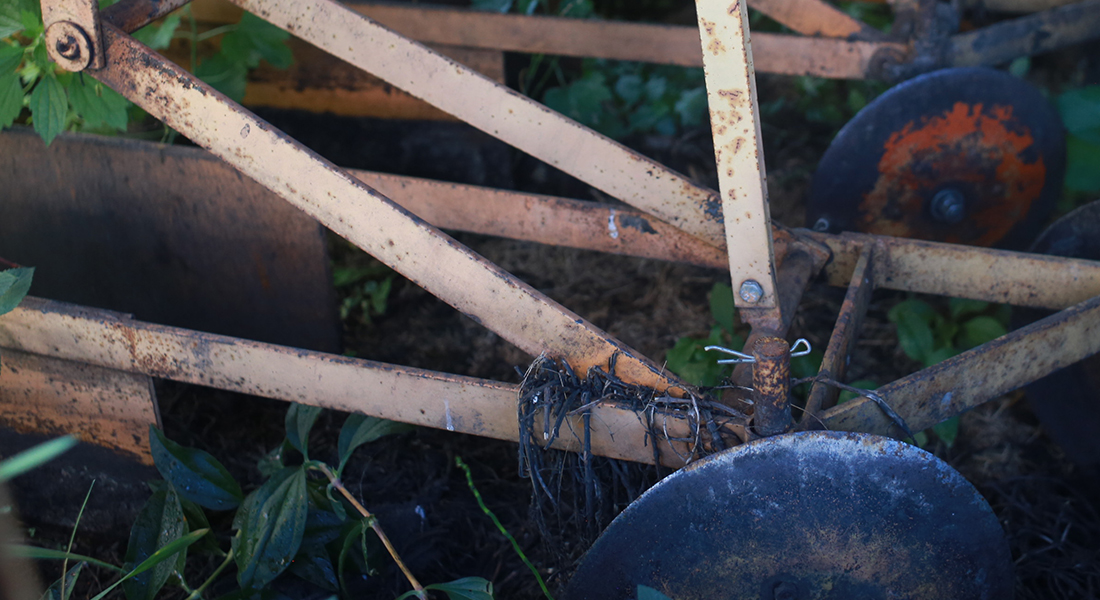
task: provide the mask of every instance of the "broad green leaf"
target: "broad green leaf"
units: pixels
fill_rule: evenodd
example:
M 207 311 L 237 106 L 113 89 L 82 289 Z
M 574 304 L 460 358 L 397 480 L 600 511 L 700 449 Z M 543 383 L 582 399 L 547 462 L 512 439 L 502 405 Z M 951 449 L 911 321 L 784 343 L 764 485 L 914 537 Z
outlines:
M 135 32 L 132 36 L 137 40 L 155 50 L 167 48 L 170 44 L 173 36 L 180 24 L 182 16 L 178 13 L 172 13 L 160 25 L 149 25 Z
M 233 541 L 238 571 L 238 581 L 242 588 L 260 588 L 265 586 L 286 569 L 299 550 L 304 535 L 308 509 L 307 500 L 306 469 L 302 467 L 284 469 L 247 497 L 234 518 L 234 528 L 241 532 Z
M 46 560 L 69 560 L 86 562 L 95 566 L 120 573 L 125 573 L 124 569 L 95 558 L 69 552 L 19 544 L 7 544 L 5 550 L 9 556 L 24 558 Z
M 116 92 L 93 79 L 80 74 L 74 78 L 69 87 L 69 100 L 75 112 L 83 118 L 85 127 L 92 128 L 103 126 L 107 126 L 119 131 L 125 131 L 128 123 L 128 117 L 127 110 L 132 104 Z
M 288 441 L 285 438 L 278 446 L 262 457 L 257 463 L 257 467 L 261 474 L 265 478 L 269 478 L 281 470 L 286 466 L 284 460 L 286 453 L 291 447 Z
M 922 300 L 913 298 L 900 302 L 893 307 L 888 312 L 888 319 L 892 322 L 897 322 L 901 315 L 908 314 L 922 319 L 930 324 L 936 318 L 937 314 L 930 304 Z
M 68 100 L 64 89 L 52 72 L 41 78 L 31 94 L 29 107 L 31 112 L 34 129 L 48 146 L 64 129 L 68 108 Z
M 0 315 L 6 314 L 18 306 L 28 292 L 32 282 L 34 271 L 34 267 L 22 267 L 0 271 Z
M 362 519 L 355 521 L 346 521 L 342 528 L 340 537 L 337 541 L 339 550 L 336 563 L 338 579 L 342 588 L 346 588 L 345 577 L 350 561 L 353 567 L 363 573 L 368 574 L 373 572 L 372 566 L 378 553 L 382 551 L 380 548 L 381 544 L 371 526 L 372 519 Z
M 709 303 L 711 314 L 715 320 L 726 332 L 733 333 L 735 329 L 735 320 L 736 310 L 734 302 L 733 291 L 730 285 L 718 281 L 712 288 L 709 298 Z
M 289 570 L 294 575 L 330 591 L 338 591 L 339 587 L 336 572 L 326 545 L 339 537 L 344 520 L 334 513 L 326 510 L 319 510 L 311 507 L 308 513 L 305 530 L 301 546 Z
M 958 298 L 949 298 L 949 311 L 952 318 L 955 319 L 983 312 L 990 306 L 990 303 L 983 301 Z
M 200 529 L 210 529 L 211 527 L 202 507 L 195 503 L 179 496 L 177 491 L 177 497 L 180 503 L 186 523 L 188 531 Z M 216 537 L 212 533 L 199 541 L 194 549 L 197 552 L 204 552 L 214 554 L 225 555 L 218 544 Z M 163 489 L 169 489 L 170 486 L 165 485 Z
M 692 385 L 703 386 L 716 386 L 726 371 L 726 367 L 717 363 L 720 356 L 716 353 L 709 353 L 704 350 L 707 341 L 688 337 L 684 337 L 678 340 L 674 347 L 666 355 L 666 365 L 668 369 Z
M 451 600 L 493 600 L 493 588 L 492 583 L 481 577 L 467 577 L 447 583 L 426 585 L 424 589 L 443 592 Z
M 23 106 L 23 87 L 17 74 L 11 73 L 4 75 L 0 75 L 0 130 L 10 127 L 19 116 Z
M 320 407 L 291 403 L 285 417 L 286 440 L 308 460 L 308 441 L 309 433 L 322 411 Z
M 932 429 L 940 440 L 941 439 L 948 448 L 952 448 L 958 436 L 959 422 L 959 417 L 954 417 L 933 426 Z
M 816 376 L 820 369 L 824 356 L 824 352 L 819 349 L 813 349 L 809 354 L 791 358 L 790 365 L 791 376 L 795 378 L 803 378 Z
M 615 84 L 615 91 L 619 98 L 623 100 L 628 106 L 632 105 L 639 101 L 644 91 L 643 79 L 639 75 L 633 74 L 629 74 L 618 78 Z
M 1086 139 L 1095 144 L 1100 144 L 1100 84 L 1068 91 L 1058 98 L 1058 106 L 1064 125 L 1069 132 L 1075 135 Z M 1093 135 L 1098 136 L 1094 139 L 1090 139 Z
M 668 80 L 663 77 L 656 76 L 648 79 L 645 83 L 645 92 L 647 99 L 651 102 L 657 102 L 663 98 L 668 88 Z
M 227 510 L 238 506 L 243 498 L 241 488 L 224 467 L 213 456 L 201 450 L 184 447 L 166 438 L 161 431 L 150 425 L 150 446 L 155 465 L 162 476 L 173 485 L 180 496 L 204 507 L 216 510 Z
M 293 63 L 293 54 L 285 42 L 289 37 L 288 33 L 252 14 L 245 12 L 237 28 L 223 37 L 221 43 L 222 53 L 230 59 L 241 63 L 247 68 L 253 68 L 259 65 L 261 60 L 265 60 L 276 68 L 285 69 Z
M 936 348 L 925 356 L 924 363 L 926 367 L 934 365 L 957 355 L 959 352 L 953 345 L 945 345 Z
M 351 414 L 346 419 L 340 433 L 338 443 L 339 471 L 342 471 L 348 460 L 356 449 L 362 445 L 376 440 L 384 436 L 412 430 L 413 426 L 383 419 L 357 414 Z
M 128 565 L 139 564 L 151 556 L 157 550 L 178 539 L 187 533 L 187 526 L 182 507 L 176 494 L 170 487 L 153 494 L 143 507 L 132 526 L 125 556 L 125 560 Z M 186 549 L 170 560 L 166 560 L 158 564 L 148 571 L 130 578 L 123 585 L 127 600 L 151 600 L 155 598 L 173 572 L 178 571 L 182 573 L 186 558 Z
M 10 46 L 0 43 L 0 75 L 7 75 L 15 73 L 22 61 L 24 53 L 23 47 L 18 45 Z
M 5 38 L 21 31 L 24 29 L 21 13 L 23 9 L 22 2 L 10 0 L 4 0 L 0 5 L 0 38 Z
M 223 53 L 219 53 L 201 62 L 195 70 L 195 75 L 217 90 L 236 102 L 241 102 L 245 94 L 247 83 L 247 68 L 244 63 L 232 60 Z
M 680 119 L 681 124 L 686 127 L 690 127 L 702 125 L 705 121 L 707 116 L 708 102 L 705 87 L 695 87 L 695 88 L 684 90 L 675 104 L 674 109 Z
M 178 553 L 183 551 L 207 534 L 209 530 L 197 530 L 171 542 L 157 551 L 116 582 L 95 596 L 91 600 L 100 600 L 110 594 L 115 588 L 131 578 L 139 575 L 174 557 Z
M 638 585 L 636 594 L 637 600 L 672 600 L 671 598 L 659 591 L 653 588 L 643 585 Z
M 1085 192 L 1095 192 L 1100 191 L 1100 143 L 1092 143 L 1075 135 L 1067 135 L 1067 156 L 1065 180 L 1065 186 L 1070 189 Z
M 961 349 L 966 350 L 986 343 L 1007 333 L 1006 327 L 994 318 L 989 316 L 978 316 L 963 323 L 959 337 L 959 345 Z
M 47 462 L 75 446 L 77 442 L 75 438 L 67 435 L 32 447 L 0 462 L 0 484 Z
M 934 337 L 928 321 L 915 312 L 907 311 L 901 311 L 896 314 L 896 319 L 893 315 L 890 319 L 896 323 L 899 342 L 906 355 L 912 359 L 925 364 L 934 347 Z
M 69 600 L 74 589 L 74 585 L 87 562 L 81 561 L 71 568 L 65 575 L 54 582 L 41 596 L 42 600 Z

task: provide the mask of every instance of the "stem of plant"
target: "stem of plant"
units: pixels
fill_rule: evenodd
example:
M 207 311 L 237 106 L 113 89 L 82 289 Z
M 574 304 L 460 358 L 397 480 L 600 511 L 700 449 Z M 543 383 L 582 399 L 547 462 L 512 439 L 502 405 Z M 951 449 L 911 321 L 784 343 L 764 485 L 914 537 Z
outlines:
M 342 484 L 328 466 L 322 463 L 315 463 L 315 467 L 329 479 L 331 485 L 341 493 L 364 518 L 371 519 L 371 526 L 377 536 L 416 592 L 418 598 L 424 600 L 428 597 L 423 587 L 411 572 L 400 557 L 373 514 L 362 505 Z
M 233 562 L 234 556 L 233 548 L 231 548 L 222 563 L 198 588 L 190 592 L 186 600 L 196 600 L 201 598 L 203 593 L 207 587 L 211 585 L 214 581 L 221 573 L 225 569 Z

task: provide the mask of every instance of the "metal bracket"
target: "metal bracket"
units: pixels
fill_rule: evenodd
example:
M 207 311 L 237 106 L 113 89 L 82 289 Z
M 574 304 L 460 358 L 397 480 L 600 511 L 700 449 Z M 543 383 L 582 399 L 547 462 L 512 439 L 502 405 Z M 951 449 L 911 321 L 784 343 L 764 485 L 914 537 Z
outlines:
M 47 49 L 50 58 L 67 71 L 78 72 L 87 69 L 102 69 L 105 65 L 105 55 L 103 46 L 97 0 L 42 0 L 41 4 Z

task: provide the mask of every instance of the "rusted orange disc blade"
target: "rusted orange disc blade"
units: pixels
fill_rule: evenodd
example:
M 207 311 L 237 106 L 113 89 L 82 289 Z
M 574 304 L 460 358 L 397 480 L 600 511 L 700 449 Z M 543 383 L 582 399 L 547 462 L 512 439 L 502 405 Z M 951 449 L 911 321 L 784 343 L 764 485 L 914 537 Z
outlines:
M 893 88 L 867 106 L 839 132 L 815 173 L 807 215 L 807 226 L 823 232 L 851 231 L 973 245 L 1021 248 L 1039 232 L 1061 193 L 1065 156 L 1064 134 L 1057 112 L 1034 87 L 1007 73 L 985 68 L 958 68 L 928 73 Z

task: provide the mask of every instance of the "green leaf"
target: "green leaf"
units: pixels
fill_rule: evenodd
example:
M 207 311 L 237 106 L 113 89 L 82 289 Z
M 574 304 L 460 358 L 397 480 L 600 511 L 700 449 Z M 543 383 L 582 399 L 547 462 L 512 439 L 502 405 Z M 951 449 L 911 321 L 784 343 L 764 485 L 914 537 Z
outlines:
M 309 460 L 308 449 L 308 441 L 309 433 L 322 411 L 320 407 L 291 403 L 285 417 L 286 437 L 287 441 L 304 456 L 307 461 Z
M 54 582 L 41 596 L 42 600 L 69 600 L 72 594 L 76 580 L 77 580 L 84 566 L 88 564 L 86 561 L 81 561 L 71 568 L 65 575 Z
M 1100 143 L 1091 143 L 1075 135 L 1067 135 L 1067 163 L 1065 178 L 1065 186 L 1070 189 L 1085 192 L 1095 192 L 1100 191 Z
M 47 462 L 75 446 L 77 442 L 72 436 L 67 435 L 32 447 L 0 462 L 0 483 L 7 481 L 15 477 Z
M 258 469 L 264 478 L 269 478 L 281 470 L 285 467 L 284 457 L 286 453 L 291 447 L 288 441 L 285 438 L 279 445 L 260 459 L 257 464 Z
M 653 588 L 643 585 L 638 585 L 636 594 L 637 600 L 672 600 L 671 598 L 659 591 Z
M 708 102 L 705 87 L 697 87 L 690 89 L 684 90 L 675 104 L 674 109 L 680 119 L 680 123 L 686 127 L 690 127 L 702 125 L 706 119 L 708 106 Z
M 1058 106 L 1064 125 L 1069 132 L 1077 136 L 1085 138 L 1096 144 L 1100 144 L 1100 84 L 1064 92 L 1058 99 Z M 1089 139 L 1094 133 L 1099 136 L 1095 139 Z
M 174 557 L 178 553 L 184 550 L 207 534 L 209 530 L 197 530 L 177 539 L 158 550 L 122 578 L 95 596 L 92 600 L 100 600 L 108 595 L 118 586 L 131 578 L 139 575 Z
M 647 98 L 652 102 L 660 101 L 664 96 L 668 88 L 668 80 L 663 77 L 656 76 L 648 79 L 645 83 L 645 93 Z
M 307 500 L 306 469 L 301 467 L 283 469 L 245 499 L 234 520 L 234 529 L 241 531 L 233 541 L 238 571 L 238 581 L 242 588 L 260 588 L 266 586 L 287 568 L 299 549 L 304 535 L 308 509 Z
M 959 352 L 954 346 L 948 345 L 938 347 L 926 355 L 923 362 L 926 367 L 934 365 L 957 355 Z
M 424 589 L 444 592 L 450 600 L 493 600 L 493 588 L 492 583 L 481 577 L 467 577 L 447 583 L 426 585 Z
M 15 73 L 22 61 L 24 53 L 24 48 L 18 45 L 10 46 L 0 43 L 0 75 L 9 75 Z
M 980 313 L 988 309 L 990 303 L 983 301 L 958 298 L 949 298 L 949 308 L 950 314 L 953 319 L 957 319 L 967 316 Z
M 959 337 L 959 347 L 964 350 L 976 347 L 993 340 L 1007 333 L 1006 327 L 994 318 L 989 316 L 978 316 L 963 323 Z
M 818 349 L 814 349 L 809 354 L 791 358 L 790 364 L 791 376 L 795 378 L 801 378 L 812 377 L 818 374 L 824 357 L 824 352 Z
M 347 417 L 340 433 L 338 444 L 339 467 L 338 471 L 342 471 L 348 460 L 356 449 L 362 445 L 376 440 L 387 435 L 413 430 L 414 426 L 360 414 L 352 414 Z
M 83 118 L 85 127 L 92 128 L 102 126 L 107 126 L 119 131 L 125 131 L 129 120 L 127 110 L 132 104 L 118 93 L 89 77 L 78 74 L 69 87 L 69 100 L 75 112 Z
M 232 100 L 239 103 L 244 99 L 247 83 L 247 67 L 244 63 L 231 59 L 223 53 L 219 53 L 201 62 L 195 70 L 195 75 Z
M 23 23 L 21 14 L 24 8 L 24 3 L 19 1 L 6 0 L 0 4 L 0 38 L 5 38 L 21 31 L 25 28 Z
M 715 321 L 727 332 L 732 334 L 735 329 L 735 323 L 736 309 L 734 303 L 733 291 L 731 286 L 721 282 L 717 282 L 712 288 L 709 299 L 710 312 Z
M 0 75 L 0 129 L 9 128 L 22 112 L 24 92 L 18 74 L 10 73 L 5 75 Z
M 126 564 L 137 564 L 149 558 L 157 550 L 180 538 L 187 533 L 187 526 L 182 507 L 176 493 L 169 488 L 154 493 L 146 503 L 133 523 L 125 556 Z M 148 571 L 130 578 L 123 585 L 127 600 L 151 600 L 155 598 L 173 572 L 178 571 L 182 573 L 186 558 L 186 550 L 182 550 L 172 559 L 161 562 Z
M 223 37 L 221 43 L 221 52 L 232 60 L 240 62 L 247 68 L 253 68 L 259 65 L 261 60 L 265 60 L 276 68 L 285 69 L 293 63 L 293 54 L 285 42 L 290 37 L 288 33 L 269 23 L 251 13 L 245 12 L 237 28 Z
M 928 356 L 932 353 L 934 345 L 934 337 L 928 321 L 915 312 L 902 311 L 890 319 L 896 323 L 899 343 L 906 355 L 912 359 L 926 364 Z
M 174 486 L 179 495 L 206 508 L 217 510 L 229 510 L 239 505 L 243 497 L 241 488 L 224 467 L 213 456 L 201 450 L 184 447 L 168 439 L 155 426 L 150 426 L 150 446 L 155 465 L 162 476 Z
M 64 88 L 58 81 L 55 74 L 49 73 L 40 79 L 32 92 L 29 105 L 35 130 L 45 142 L 47 146 L 63 131 L 68 111 L 68 101 Z
M 211 526 L 201 506 L 185 498 L 179 497 L 177 491 L 177 497 L 180 503 L 186 523 L 188 531 L 200 529 L 205 529 L 209 530 Z M 200 541 L 195 550 L 199 552 L 206 552 L 214 554 L 224 554 L 219 547 L 216 537 L 212 533 Z M 170 486 L 164 486 L 166 490 Z
M 371 526 L 373 519 L 365 518 L 355 521 L 345 522 L 337 542 L 339 549 L 337 557 L 337 572 L 341 587 L 346 588 L 345 575 L 349 561 L 363 573 L 373 572 L 372 565 L 381 545 Z
M 695 338 L 685 337 L 679 339 L 672 349 L 666 354 L 666 365 L 668 369 L 692 385 L 703 386 L 713 386 L 718 384 L 727 368 L 717 363 L 718 355 L 713 353 L 707 353 L 704 349 L 707 340 L 700 340 Z
M 7 544 L 5 550 L 9 556 L 23 558 L 47 560 L 73 560 L 86 562 L 95 566 L 125 574 L 124 569 L 95 558 L 69 552 L 19 544 Z
M 868 379 L 860 379 L 847 384 L 853 387 L 864 390 L 874 390 L 880 386 L 876 381 Z M 841 404 L 860 396 L 855 393 L 847 390 L 842 390 L 838 397 L 837 404 Z
M 34 271 L 34 267 L 20 267 L 16 268 L 0 271 L 0 315 L 6 314 L 18 306 L 29 291 L 32 282 Z
M 132 34 L 134 38 L 149 47 L 155 50 L 167 48 L 170 44 L 173 36 L 180 24 L 182 16 L 178 13 L 174 13 L 166 17 L 162 23 L 158 25 L 149 25 Z
M 940 440 L 949 448 L 953 447 L 958 437 L 959 421 L 959 417 L 954 417 L 933 426 L 932 429 Z
M 331 511 L 315 509 L 311 507 L 308 513 L 302 544 L 290 568 L 289 572 L 324 589 L 338 592 L 339 586 L 335 569 L 326 545 L 339 537 L 344 520 Z
M 615 84 L 615 93 L 629 106 L 634 104 L 640 100 L 644 91 L 643 79 L 639 75 L 633 74 L 629 74 L 618 78 Z

